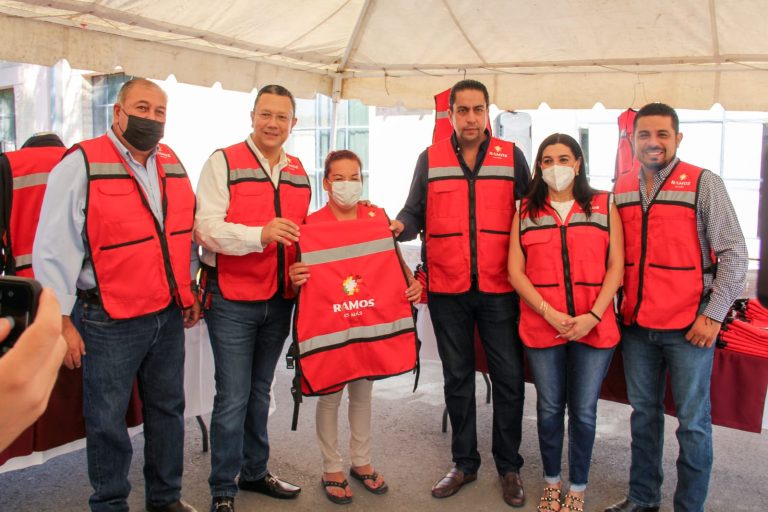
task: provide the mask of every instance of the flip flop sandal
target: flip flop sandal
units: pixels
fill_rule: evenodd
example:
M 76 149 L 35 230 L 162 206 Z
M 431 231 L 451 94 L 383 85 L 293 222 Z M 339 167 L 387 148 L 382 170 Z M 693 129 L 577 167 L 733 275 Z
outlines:
M 566 505 L 564 502 L 563 507 L 566 509 L 573 512 L 585 512 L 583 507 L 585 503 L 583 499 L 579 497 L 574 495 L 569 492 L 566 495 L 564 501 L 569 499 L 572 501 Z
M 374 494 L 380 495 L 386 493 L 388 490 L 388 486 L 385 481 L 381 486 L 375 488 L 365 484 L 366 479 L 374 482 L 378 479 L 379 475 L 376 471 L 370 474 L 360 474 L 350 468 L 350 476 L 362 482 L 366 490 Z
M 562 509 L 559 505 L 558 510 L 551 507 L 552 501 L 560 505 L 560 500 L 561 489 L 548 486 L 544 488 L 545 495 L 539 501 L 545 501 L 544 505 L 537 505 L 537 511 L 542 512 L 557 512 Z
M 348 504 L 352 502 L 352 497 L 344 495 L 345 496 L 337 496 L 327 491 L 329 487 L 337 487 L 341 488 L 345 490 L 349 486 L 349 482 L 346 479 L 341 482 L 329 481 L 321 478 L 321 483 L 324 489 L 326 497 L 332 502 L 338 504 Z

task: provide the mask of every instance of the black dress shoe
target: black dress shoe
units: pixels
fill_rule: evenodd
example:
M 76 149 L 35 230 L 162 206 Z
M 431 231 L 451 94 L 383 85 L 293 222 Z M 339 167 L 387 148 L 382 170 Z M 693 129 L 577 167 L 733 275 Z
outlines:
M 212 502 L 210 512 L 234 512 L 234 498 L 226 496 L 218 496 L 212 498 Z
M 604 512 L 658 512 L 659 508 L 658 506 L 652 507 L 643 507 L 635 504 L 627 498 L 622 501 L 604 509 Z
M 146 508 L 147 512 L 197 512 L 195 508 L 190 505 L 182 500 L 179 500 L 170 504 L 162 506 L 154 506 L 150 504 L 146 504 Z
M 266 476 L 258 480 L 245 480 L 241 478 L 238 482 L 238 488 L 245 491 L 261 493 L 274 498 L 283 499 L 289 499 L 296 498 L 301 491 L 300 487 L 281 480 L 270 472 Z

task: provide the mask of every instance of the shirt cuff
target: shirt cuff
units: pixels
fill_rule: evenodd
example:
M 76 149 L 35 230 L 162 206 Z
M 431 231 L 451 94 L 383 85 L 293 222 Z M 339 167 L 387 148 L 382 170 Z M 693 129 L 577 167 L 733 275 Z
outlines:
M 247 227 L 245 233 L 246 236 L 245 241 L 245 245 L 249 253 L 252 252 L 263 252 L 263 247 L 261 241 L 262 227 Z
M 705 308 L 702 314 L 715 321 L 722 323 L 727 315 L 730 309 L 730 305 L 724 306 L 717 304 L 711 301 Z
M 62 315 L 71 316 L 75 304 L 77 299 L 76 295 L 63 294 L 56 292 L 55 294 L 59 302 L 61 310 Z

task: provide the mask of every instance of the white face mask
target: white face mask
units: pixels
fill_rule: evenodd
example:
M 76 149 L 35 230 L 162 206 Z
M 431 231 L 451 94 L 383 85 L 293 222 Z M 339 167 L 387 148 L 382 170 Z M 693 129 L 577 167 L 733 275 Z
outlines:
M 546 184 L 554 190 L 559 192 L 565 190 L 573 181 L 575 177 L 574 168 L 572 167 L 558 165 L 554 165 L 548 168 L 542 169 L 542 177 Z
M 331 195 L 336 204 L 345 208 L 350 208 L 356 205 L 361 198 L 363 187 L 361 181 L 335 181 L 331 183 Z

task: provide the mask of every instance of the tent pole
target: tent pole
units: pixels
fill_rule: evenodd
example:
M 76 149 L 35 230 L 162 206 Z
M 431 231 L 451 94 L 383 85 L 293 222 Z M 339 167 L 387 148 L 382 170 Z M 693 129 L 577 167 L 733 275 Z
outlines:
M 336 149 L 337 135 L 337 113 L 341 92 L 341 75 L 339 74 L 334 76 L 333 82 L 332 103 L 331 116 L 332 114 L 331 125 L 331 129 L 329 150 L 332 151 Z

